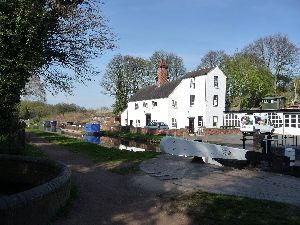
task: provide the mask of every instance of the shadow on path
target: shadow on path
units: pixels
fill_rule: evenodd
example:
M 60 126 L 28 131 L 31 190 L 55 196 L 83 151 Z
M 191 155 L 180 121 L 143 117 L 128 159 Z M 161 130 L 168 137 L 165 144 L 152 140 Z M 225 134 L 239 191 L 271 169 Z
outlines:
M 176 186 L 143 174 L 129 175 L 120 175 L 107 171 L 102 168 L 101 163 L 97 164 L 85 158 L 78 154 L 70 152 L 59 146 L 42 139 L 32 134 L 29 134 L 30 141 L 40 149 L 46 152 L 50 158 L 63 162 L 72 169 L 72 181 L 78 190 L 78 197 L 75 201 L 68 215 L 59 218 L 52 223 L 54 225 L 99 225 L 111 224 L 126 225 L 171 224 L 192 224 L 191 220 L 184 214 L 176 213 L 171 213 L 168 209 L 168 203 L 164 200 L 164 196 L 169 196 L 178 191 Z

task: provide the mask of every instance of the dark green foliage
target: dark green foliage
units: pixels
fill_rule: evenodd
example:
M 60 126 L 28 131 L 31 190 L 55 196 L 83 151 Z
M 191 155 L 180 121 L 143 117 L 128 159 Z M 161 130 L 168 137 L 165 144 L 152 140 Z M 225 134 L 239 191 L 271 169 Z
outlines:
M 224 65 L 224 72 L 227 77 L 227 102 L 231 107 L 236 106 L 241 109 L 249 109 L 255 107 L 259 107 L 261 99 L 267 95 L 274 94 L 274 88 L 272 85 L 274 79 L 269 69 L 263 65 L 259 59 L 253 55 L 237 53 L 233 56 L 226 59 Z
M 105 20 L 101 15 L 100 6 L 102 2 L 91 0 L 80 1 L 24 0 L 6 0 L 0 2 L 0 107 L 0 136 L 4 135 L 15 136 L 20 127 L 17 112 L 17 105 L 20 101 L 20 96 L 23 92 L 26 85 L 31 77 L 35 76 L 42 81 L 48 90 L 51 86 L 53 91 L 70 91 L 73 83 L 77 81 L 81 82 L 90 79 L 91 76 L 97 73 L 91 64 L 90 60 L 102 54 L 104 50 L 113 48 L 114 37 L 107 26 Z
M 270 201 L 258 200 L 248 198 L 200 192 L 180 196 L 173 201 L 174 207 L 178 210 L 186 212 L 194 218 L 194 224 L 209 225 L 217 224 L 220 225 L 231 225 L 235 224 L 250 225 L 300 225 L 300 209 L 294 206 Z

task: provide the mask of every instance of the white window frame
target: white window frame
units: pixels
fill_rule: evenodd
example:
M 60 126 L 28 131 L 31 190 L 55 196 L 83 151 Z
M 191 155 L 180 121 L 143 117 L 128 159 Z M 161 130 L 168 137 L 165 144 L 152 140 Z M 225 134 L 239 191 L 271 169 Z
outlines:
M 195 78 L 191 78 L 190 83 L 190 88 L 195 89 Z
M 191 95 L 190 96 L 190 107 L 194 106 L 195 104 L 195 95 Z M 193 96 L 193 98 L 191 97 Z M 191 100 L 193 99 L 193 101 Z
M 219 88 L 218 83 L 219 83 L 218 76 L 214 76 L 214 88 Z
M 213 106 L 216 107 L 218 106 L 218 95 L 213 95 Z M 216 97 L 216 98 L 215 99 L 215 97 Z

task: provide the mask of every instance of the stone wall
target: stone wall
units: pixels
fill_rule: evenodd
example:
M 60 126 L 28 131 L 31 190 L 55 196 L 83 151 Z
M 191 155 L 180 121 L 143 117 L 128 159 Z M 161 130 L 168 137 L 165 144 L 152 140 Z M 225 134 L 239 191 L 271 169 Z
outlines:
M 64 206 L 69 197 L 71 182 L 70 183 L 71 174 L 70 170 L 63 164 L 51 160 L 27 157 L 4 155 L 0 155 L 0 181 L 6 183 L 12 182 L 19 183 L 23 183 L 34 187 L 25 191 L 0 197 L 0 225 L 35 225 L 48 224 L 50 218 L 55 215 L 58 209 Z
M 165 129 L 167 130 L 161 129 L 151 129 L 136 127 L 130 127 L 130 132 L 133 133 L 151 134 L 156 135 L 160 135 L 158 134 L 165 135 L 180 136 L 184 136 L 188 134 L 188 129 L 184 128 L 178 129 Z

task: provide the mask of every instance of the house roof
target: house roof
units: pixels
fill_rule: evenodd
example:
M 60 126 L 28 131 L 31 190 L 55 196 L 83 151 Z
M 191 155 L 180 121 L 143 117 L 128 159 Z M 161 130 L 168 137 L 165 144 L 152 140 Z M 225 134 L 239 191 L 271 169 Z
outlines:
M 192 78 L 199 76 L 208 75 L 206 74 L 215 68 L 205 68 L 195 71 L 189 72 L 183 76 L 177 79 L 170 82 L 168 82 L 164 84 L 159 87 L 156 85 L 148 86 L 144 88 L 137 91 L 129 100 L 129 102 L 140 101 L 154 99 L 167 98 L 179 84 L 183 79 Z

